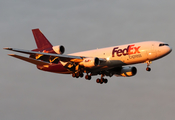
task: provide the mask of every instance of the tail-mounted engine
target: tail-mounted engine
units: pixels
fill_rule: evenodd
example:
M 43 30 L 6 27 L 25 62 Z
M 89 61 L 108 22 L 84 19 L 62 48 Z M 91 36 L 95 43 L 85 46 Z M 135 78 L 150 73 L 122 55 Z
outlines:
M 79 64 L 85 67 L 91 68 L 92 67 L 96 66 L 100 64 L 100 62 L 99 58 L 95 57 L 93 58 L 84 58 L 84 60 Z
M 65 50 L 64 46 L 60 45 L 56 46 L 53 46 L 52 49 L 58 54 L 62 54 L 66 51 Z
M 119 77 L 118 76 L 126 77 L 130 77 L 136 75 L 137 71 L 136 67 L 120 67 L 122 68 L 116 67 L 118 68 L 114 68 L 109 72 L 112 72 L 115 76 Z

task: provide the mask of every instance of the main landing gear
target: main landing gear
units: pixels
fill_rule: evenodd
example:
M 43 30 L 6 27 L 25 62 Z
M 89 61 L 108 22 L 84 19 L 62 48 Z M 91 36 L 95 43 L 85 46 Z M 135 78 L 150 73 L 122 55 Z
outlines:
M 96 81 L 96 82 L 101 84 L 105 83 L 105 84 L 109 81 L 107 79 L 103 78 L 99 79 L 99 77 Z
M 74 77 L 78 78 L 81 77 L 81 79 L 84 75 L 83 72 L 78 72 L 76 73 L 72 73 L 72 77 L 76 78 Z M 90 80 L 91 80 L 91 75 L 88 75 L 88 73 L 85 77 L 85 79 Z
M 97 78 L 99 79 L 96 79 L 96 82 L 101 84 L 105 83 L 105 84 L 109 81 L 107 79 L 103 78 L 104 76 L 104 74 L 101 74 L 101 79 Z M 72 73 L 72 77 L 76 78 L 83 77 L 84 75 L 82 72 L 78 72 L 76 73 Z M 91 78 L 91 74 L 89 75 L 88 76 L 88 72 L 87 75 L 85 75 L 85 79 L 87 80 L 91 80 L 92 76 Z
M 146 60 L 147 66 L 146 70 L 150 72 L 151 70 L 151 68 L 149 67 L 152 62 L 148 60 L 147 62 Z
M 102 73 L 101 75 L 101 79 L 98 78 L 96 81 L 96 82 L 101 84 L 109 82 L 108 81 L 108 80 L 104 78 L 103 79 L 104 75 Z
M 72 77 L 76 77 L 77 78 L 81 77 L 81 78 L 85 75 L 81 72 L 76 72 L 78 73 L 72 73 Z

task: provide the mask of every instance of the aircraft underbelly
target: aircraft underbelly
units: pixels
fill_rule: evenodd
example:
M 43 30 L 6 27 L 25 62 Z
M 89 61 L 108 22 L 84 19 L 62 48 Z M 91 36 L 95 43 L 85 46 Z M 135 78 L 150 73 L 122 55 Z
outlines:
M 127 64 L 125 64 L 125 63 L 120 60 L 110 60 L 106 62 L 97 66 L 95 66 L 91 68 L 86 68 L 86 69 L 91 71 L 94 72 L 104 71 L 110 69 L 114 68 L 115 67 L 120 67 Z

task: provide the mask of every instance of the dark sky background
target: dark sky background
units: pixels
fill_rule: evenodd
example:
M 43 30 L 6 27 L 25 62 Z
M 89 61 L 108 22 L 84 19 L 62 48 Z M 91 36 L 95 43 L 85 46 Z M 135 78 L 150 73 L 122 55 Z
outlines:
M 175 119 L 175 63 L 174 65 L 175 56 L 173 51 L 167 56 L 151 63 L 152 72 L 146 72 L 146 63 L 135 65 L 138 70 L 137 75 L 129 78 L 115 77 L 109 78 L 109 83 L 104 85 L 96 84 L 95 79 L 100 76 L 93 77 L 92 81 L 88 81 L 83 78 L 77 79 L 73 78 L 69 75 L 56 74 L 37 70 L 35 65 L 10 57 L 7 54 L 15 52 L 2 50 L 3 47 L 12 47 L 30 50 L 36 48 L 31 29 L 40 28 L 53 45 L 64 45 L 66 49 L 65 54 L 87 50 L 112 46 L 136 42 L 152 40 L 163 41 L 167 43 L 173 48 L 175 48 L 175 1 L 171 0 L 94 0 L 19 0 L 0 0 L 0 52 L 1 56 L 0 61 L 0 120 L 82 120 L 171 120 Z

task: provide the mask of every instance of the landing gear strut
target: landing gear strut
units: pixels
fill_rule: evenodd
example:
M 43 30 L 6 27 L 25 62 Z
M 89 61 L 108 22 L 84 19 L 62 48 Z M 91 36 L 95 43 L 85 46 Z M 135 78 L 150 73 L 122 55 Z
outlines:
M 151 71 L 151 68 L 149 67 L 151 63 L 152 62 L 148 60 L 147 62 L 146 60 L 147 66 L 146 70 L 149 71 Z

